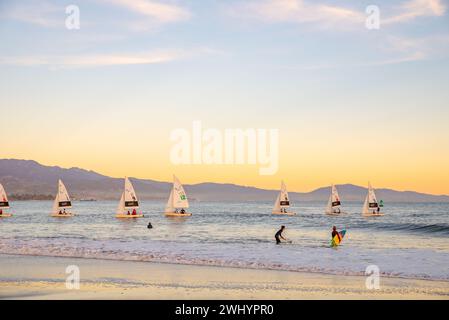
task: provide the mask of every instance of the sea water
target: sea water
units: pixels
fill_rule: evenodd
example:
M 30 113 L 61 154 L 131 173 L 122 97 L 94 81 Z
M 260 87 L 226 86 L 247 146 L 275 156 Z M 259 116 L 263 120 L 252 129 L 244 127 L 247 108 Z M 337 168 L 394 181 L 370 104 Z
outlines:
M 271 214 L 272 202 L 192 202 L 189 211 L 194 215 L 184 218 L 168 218 L 163 215 L 164 201 L 141 201 L 141 209 L 146 217 L 138 219 L 118 219 L 114 217 L 118 201 L 73 202 L 73 210 L 77 215 L 70 218 L 55 218 L 49 216 L 53 201 L 11 201 L 13 217 L 0 219 L 0 254 L 18 254 L 108 259 L 219 266 L 313 272 L 354 275 L 364 274 L 367 267 L 374 264 L 384 276 L 449 280 L 449 203 L 388 203 L 384 210 L 386 216 L 365 218 L 361 216 L 362 203 L 346 203 L 342 209 L 349 213 L 341 216 L 328 216 L 324 214 L 325 203 L 303 202 L 290 209 L 298 214 L 294 216 L 277 216 Z M 336 248 L 330 248 L 331 228 L 347 229 L 342 245 Z M 274 235 L 281 225 L 286 225 L 285 235 L 293 243 L 276 245 Z M 147 228 L 149 221 L 153 226 L 152 230 Z

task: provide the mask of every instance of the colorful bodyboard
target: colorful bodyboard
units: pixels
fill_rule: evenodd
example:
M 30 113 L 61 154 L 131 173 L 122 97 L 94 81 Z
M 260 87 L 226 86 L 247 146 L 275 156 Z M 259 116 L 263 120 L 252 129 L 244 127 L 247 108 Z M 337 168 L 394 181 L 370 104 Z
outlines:
M 331 241 L 331 247 L 334 247 L 340 245 L 341 241 L 342 242 L 346 232 L 346 230 L 341 230 L 343 231 L 339 232 L 340 238 L 336 235 Z

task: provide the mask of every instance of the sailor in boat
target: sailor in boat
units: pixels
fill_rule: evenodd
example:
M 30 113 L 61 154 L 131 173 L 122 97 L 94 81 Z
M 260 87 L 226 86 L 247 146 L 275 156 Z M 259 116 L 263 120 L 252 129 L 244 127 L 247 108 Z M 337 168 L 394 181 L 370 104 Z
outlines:
M 340 214 L 341 213 L 340 208 L 336 208 L 338 209 L 334 209 L 333 212 L 333 213 L 338 214 Z
M 336 228 L 336 226 L 333 226 L 332 229 L 332 235 L 331 233 L 332 238 L 331 238 L 332 240 L 335 236 L 336 235 L 338 236 L 339 240 L 340 241 L 341 241 L 341 237 L 339 233 Z
M 180 211 L 181 214 L 185 214 L 185 210 L 182 208 Z
M 282 235 L 283 231 L 285 230 L 285 226 L 281 226 L 281 229 L 277 231 L 275 235 L 276 243 L 276 244 L 280 244 L 281 243 L 281 239 L 284 239 L 282 240 L 287 241 L 287 239 L 285 239 Z
M 63 210 L 63 214 L 66 214 L 66 210 L 64 208 Z
M 127 214 L 128 215 L 130 215 L 130 211 L 128 209 Z
M 62 210 L 59 210 L 59 213 L 57 214 L 62 215 Z
M 132 215 L 136 215 L 137 213 L 135 207 L 132 212 Z

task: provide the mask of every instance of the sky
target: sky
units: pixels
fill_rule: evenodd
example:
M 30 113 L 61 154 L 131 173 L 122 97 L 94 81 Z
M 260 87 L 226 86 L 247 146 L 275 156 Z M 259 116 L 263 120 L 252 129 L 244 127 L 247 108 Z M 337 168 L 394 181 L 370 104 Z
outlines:
M 275 189 L 283 179 L 291 191 L 308 191 L 331 184 L 351 183 L 372 186 L 449 195 L 449 0 L 362 1 L 248 0 L 159 1 L 145 0 L 18 1 L 1 0 L 0 5 L 0 85 L 1 138 L 0 158 L 32 159 L 46 165 L 84 168 L 115 177 L 127 176 L 169 181 L 175 173 L 183 183 L 215 182 L 240 184 Z M 257 128 L 279 130 L 279 169 L 274 175 L 260 175 L 258 165 L 249 164 L 237 165 L 175 164 L 170 161 L 171 132 L 181 127 L 191 131 L 193 121 L 201 121 L 202 127 L 220 130 Z M 378 29 L 366 28 L 368 5 L 378 6 L 380 21 Z M 65 8 L 74 4 L 79 10 L 79 29 L 66 28 L 66 19 L 73 16 Z

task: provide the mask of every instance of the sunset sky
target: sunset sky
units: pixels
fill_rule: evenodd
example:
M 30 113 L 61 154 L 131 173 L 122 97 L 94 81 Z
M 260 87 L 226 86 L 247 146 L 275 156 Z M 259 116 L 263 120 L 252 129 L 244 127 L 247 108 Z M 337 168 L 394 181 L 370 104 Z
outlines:
M 365 186 L 370 180 L 373 186 L 449 195 L 449 1 L 438 0 L 366 1 L 239 0 L 169 1 L 129 0 L 14 1 L 3 0 L 0 4 L 0 82 L 1 137 L 0 158 L 34 159 L 42 164 L 84 168 L 115 177 L 127 176 L 168 181 L 174 172 L 183 183 L 214 182 L 232 183 L 277 189 L 282 178 L 290 191 L 307 191 L 329 184 L 352 183 Z M 250 128 L 279 129 L 280 140 L 279 169 L 275 175 L 261 177 L 258 165 L 173 165 L 170 161 L 170 133 L 177 128 L 192 129 L 192 121 L 200 121 L 205 129 Z M 370 30 L 365 27 L 367 5 L 377 5 L 380 10 L 380 30 Z M 66 29 L 66 6 L 76 4 L 80 10 L 80 30 Z

